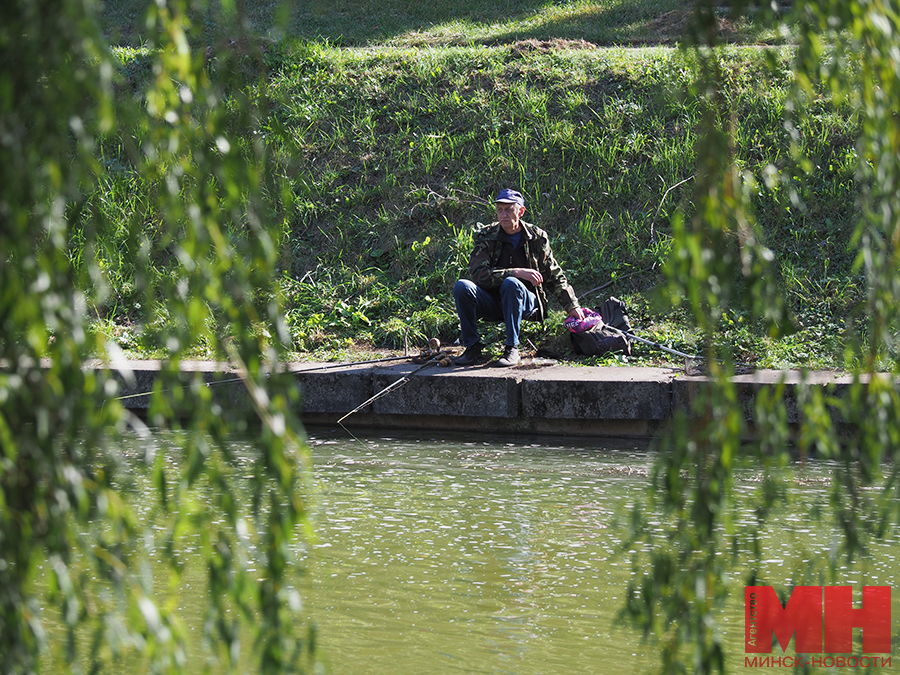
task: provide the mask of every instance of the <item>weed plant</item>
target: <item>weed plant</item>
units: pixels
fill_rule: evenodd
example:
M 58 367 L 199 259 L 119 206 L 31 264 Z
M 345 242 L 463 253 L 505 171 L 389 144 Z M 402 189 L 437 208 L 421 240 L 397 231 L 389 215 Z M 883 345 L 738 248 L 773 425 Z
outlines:
M 517 187 L 526 195 L 526 219 L 548 230 L 557 256 L 578 293 L 604 285 L 604 291 L 583 299 L 589 305 L 614 294 L 628 302 L 637 330 L 678 350 L 692 352 L 703 347 L 683 316 L 654 302 L 670 243 L 670 220 L 675 212 L 692 213 L 698 109 L 690 92 L 697 79 L 696 67 L 678 50 L 664 47 L 606 48 L 525 40 L 497 46 L 406 47 L 394 42 L 374 48 L 347 48 L 324 42 L 277 43 L 264 49 L 264 85 L 248 84 L 235 72 L 233 88 L 257 99 L 266 113 L 258 122 L 258 139 L 231 139 L 236 146 L 263 141 L 279 167 L 267 184 L 273 213 L 279 219 L 282 286 L 296 354 L 320 357 L 352 350 L 415 348 L 433 334 L 452 344 L 458 331 L 449 288 L 465 270 L 475 225 L 493 221 L 492 196 L 503 186 Z M 738 156 L 768 247 L 776 254 L 799 331 L 777 344 L 743 321 L 744 307 L 732 307 L 722 321 L 719 337 L 739 361 L 764 366 L 841 367 L 843 331 L 854 325 L 853 309 L 864 291 L 847 249 L 858 214 L 855 205 L 860 188 L 853 175 L 857 121 L 851 109 L 836 107 L 823 95 L 808 114 L 784 124 L 791 48 L 731 47 L 723 56 L 728 75 L 726 90 Z M 142 311 L 130 300 L 129 243 L 112 227 L 108 244 L 98 255 L 115 292 L 97 307 L 99 329 L 116 338 L 123 326 L 140 325 Z M 96 205 L 112 223 L 140 216 L 152 234 L 154 214 L 140 211 L 155 186 L 139 184 L 114 146 L 109 152 L 110 179 Z M 569 352 L 559 310 L 544 324 L 528 325 L 525 337 L 535 344 Z M 134 92 L 146 74 L 140 50 L 121 49 L 123 71 Z M 669 356 L 639 345 L 637 363 L 669 363 Z M 141 353 L 140 332 L 130 331 L 122 346 Z M 774 180 L 775 168 L 788 170 L 791 180 Z M 158 260 L 159 273 L 165 275 L 166 260 Z

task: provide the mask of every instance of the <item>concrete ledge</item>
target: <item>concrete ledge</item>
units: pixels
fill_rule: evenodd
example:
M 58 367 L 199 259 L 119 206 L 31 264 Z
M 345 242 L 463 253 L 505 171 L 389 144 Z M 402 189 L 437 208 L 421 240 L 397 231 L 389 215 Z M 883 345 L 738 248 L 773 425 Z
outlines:
M 797 398 L 797 390 L 804 382 L 808 385 L 830 387 L 833 393 L 839 396 L 852 384 L 853 378 L 846 374 L 833 371 L 811 371 L 804 374 L 799 371 L 761 370 L 751 374 L 735 376 L 732 381 L 736 384 L 737 396 L 744 412 L 745 419 L 752 420 L 755 416 L 755 400 L 760 389 L 783 386 L 785 390 L 782 402 L 786 410 L 786 418 L 789 424 L 796 424 L 801 421 Z M 709 377 L 681 376 L 673 384 L 673 409 L 692 410 L 699 398 L 702 387 L 709 382 Z
M 656 422 L 670 418 L 672 414 L 672 401 L 671 390 L 675 372 L 665 369 L 624 367 L 620 368 L 570 368 L 559 366 L 535 371 L 521 382 L 523 406 L 522 415 L 528 418 L 545 418 L 559 420 L 646 420 Z
M 302 393 L 304 423 L 333 426 L 339 419 L 403 377 L 410 379 L 346 419 L 343 426 L 438 431 L 481 431 L 499 433 L 538 433 L 576 436 L 653 437 L 680 409 L 694 414 L 702 403 L 702 389 L 710 380 L 704 376 L 689 377 L 674 369 L 622 367 L 580 367 L 525 362 L 521 367 L 506 369 L 487 366 L 464 368 L 431 366 L 421 369 L 409 361 L 384 364 L 325 364 L 299 363 L 287 365 Z M 795 424 L 801 421 L 797 393 L 803 383 L 826 387 L 839 397 L 852 383 L 852 376 L 835 372 L 761 371 L 733 378 L 747 420 L 753 422 L 755 398 L 760 389 L 783 387 L 788 422 Z M 166 387 L 180 386 L 176 398 L 183 396 L 186 404 L 194 387 L 209 385 L 216 395 L 240 408 L 251 404 L 236 370 L 226 363 L 185 362 Z M 120 384 L 123 405 L 138 412 L 149 407 L 149 393 L 165 368 L 157 361 L 140 361 L 120 365 L 114 373 Z
M 349 367 L 325 371 L 321 370 L 301 373 L 296 375 L 303 399 L 303 409 L 305 413 L 322 413 L 343 414 L 352 410 L 373 396 L 373 371 L 364 367 Z
M 499 374 L 493 374 L 481 369 L 446 369 L 435 367 L 421 371 L 412 377 L 402 386 L 375 402 L 372 412 L 384 415 L 424 416 L 428 417 L 441 416 L 461 418 L 519 418 L 521 414 L 521 391 L 519 379 L 514 371 L 505 371 Z M 388 372 L 379 372 L 374 375 L 375 391 L 380 391 L 399 379 L 411 370 L 408 366 L 395 366 Z

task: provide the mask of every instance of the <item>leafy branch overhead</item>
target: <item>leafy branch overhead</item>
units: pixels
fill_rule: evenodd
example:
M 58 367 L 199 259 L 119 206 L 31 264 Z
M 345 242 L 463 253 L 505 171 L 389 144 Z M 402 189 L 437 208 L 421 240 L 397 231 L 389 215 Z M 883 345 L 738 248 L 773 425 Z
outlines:
M 790 65 L 792 81 L 783 123 L 790 135 L 791 165 L 811 176 L 821 169 L 804 147 L 800 127 L 823 106 L 849 107 L 860 131 L 852 156 L 860 188 L 854 234 L 849 242 L 855 269 L 865 277 L 867 290 L 858 307 L 859 331 L 846 336 L 847 362 L 855 365 L 850 393 L 838 399 L 820 386 L 805 388 L 798 401 L 787 401 L 784 386 L 742 401 L 729 356 L 709 348 L 711 386 L 696 396 L 692 412 L 661 439 L 648 502 L 668 515 L 665 528 L 649 528 L 647 507 L 636 508 L 632 519 L 634 540 L 651 545 L 649 559 L 635 554 L 636 576 L 622 614 L 662 641 L 664 672 L 672 672 L 690 661 L 696 672 L 725 671 L 725 650 L 716 618 L 730 595 L 740 594 L 742 585 L 774 585 L 786 598 L 794 585 L 821 585 L 838 580 L 841 567 L 866 557 L 872 543 L 898 525 L 896 482 L 898 412 L 896 335 L 900 290 L 897 283 L 900 169 L 897 152 L 900 70 L 889 54 L 900 42 L 900 18 L 891 4 L 796 0 L 784 20 L 780 13 L 769 18 L 789 23 L 799 40 Z M 704 112 L 697 151 L 698 163 L 692 213 L 675 215 L 666 291 L 671 301 L 685 304 L 701 328 L 711 334 L 732 305 L 742 306 L 773 335 L 787 326 L 784 288 L 774 282 L 776 258 L 765 242 L 754 207 L 755 177 L 743 169 L 737 145 L 740 128 L 725 94 L 729 77 L 726 54 L 707 28 L 716 14 L 712 3 L 699 3 L 697 41 L 687 49 L 702 74 L 692 94 Z M 793 478 L 792 452 L 834 461 L 828 501 L 804 516 L 835 531 L 827 555 L 812 553 L 816 540 L 798 544 L 783 578 L 763 578 L 759 536 L 776 514 L 794 507 L 798 487 Z M 762 467 L 762 478 L 755 493 L 755 518 L 738 515 L 734 481 L 740 470 Z M 764 174 L 768 189 L 792 189 L 796 174 L 773 164 Z M 754 421 L 753 441 L 747 442 L 748 412 Z M 736 16 L 750 8 L 744 3 L 731 3 Z M 734 569 L 750 570 L 733 579 Z M 788 409 L 797 409 L 797 419 L 790 419 Z M 741 293 L 753 296 L 741 304 Z
M 185 567 L 175 551 L 189 537 L 208 563 L 208 603 L 204 633 L 210 657 L 230 669 L 252 657 L 257 673 L 313 668 L 312 635 L 301 630 L 289 547 L 305 517 L 305 455 L 293 386 L 274 369 L 288 339 L 275 283 L 278 257 L 262 187 L 269 164 L 264 146 L 238 140 L 253 137 L 260 102 L 227 92 L 193 46 L 197 39 L 188 2 L 151 3 L 148 11 L 143 80 L 133 92 L 86 2 L 57 0 L 48 3 L 10 2 L 0 10 L 0 172 L 0 539 L 0 649 L 5 673 L 28 673 L 60 667 L 112 672 L 126 664 L 154 672 L 183 672 L 191 638 L 169 594 L 178 592 Z M 165 354 L 165 376 L 152 394 L 150 419 L 153 435 L 115 399 L 118 384 L 110 373 L 84 369 L 88 359 L 99 355 L 121 367 L 122 348 L 92 328 L 93 313 L 120 294 L 119 281 L 129 284 L 129 311 L 141 312 L 141 338 Z M 181 376 L 180 361 L 201 343 L 236 365 L 254 401 L 253 413 L 236 413 L 197 378 Z M 134 465 L 148 469 L 159 497 L 155 505 L 131 505 L 126 497 Z M 116 214 L 107 208 L 125 166 L 130 183 L 153 187 L 145 192 L 122 188 L 132 202 Z M 169 578 L 161 583 L 143 572 L 149 556 L 165 562 Z M 243 456 L 236 456 L 231 443 L 235 433 L 250 434 Z M 220 49 L 218 68 L 232 68 L 235 55 Z M 55 613 L 67 639 L 50 639 Z M 111 259 L 128 266 L 127 279 L 117 276 Z M 248 480 L 241 468 L 249 456 L 255 470 Z M 157 447 L 159 438 L 178 439 L 175 447 Z M 196 503 L 207 491 L 212 495 L 202 509 Z

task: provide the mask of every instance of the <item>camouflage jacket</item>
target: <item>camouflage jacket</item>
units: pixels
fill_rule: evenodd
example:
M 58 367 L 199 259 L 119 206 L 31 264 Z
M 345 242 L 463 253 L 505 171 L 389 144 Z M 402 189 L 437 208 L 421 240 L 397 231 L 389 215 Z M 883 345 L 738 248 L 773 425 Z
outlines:
M 547 233 L 534 225 L 521 221 L 523 241 L 528 267 L 538 270 L 543 277 L 543 283 L 536 288 L 541 318 L 547 316 L 547 290 L 555 296 L 567 313 L 580 306 L 578 300 L 563 271 L 553 256 Z M 509 269 L 498 267 L 503 246 L 500 224 L 496 222 L 490 225 L 480 227 L 473 235 L 474 244 L 469 264 L 468 275 L 473 282 L 486 290 L 497 290 L 505 278 L 511 275 Z

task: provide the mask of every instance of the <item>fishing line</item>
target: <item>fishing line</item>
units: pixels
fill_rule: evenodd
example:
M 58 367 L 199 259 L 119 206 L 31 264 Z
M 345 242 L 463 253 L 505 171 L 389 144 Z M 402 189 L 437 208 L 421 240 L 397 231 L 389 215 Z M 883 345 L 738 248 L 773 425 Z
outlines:
M 337 368 L 394 361 L 412 358 L 408 356 L 398 356 L 394 357 L 388 357 L 363 361 L 320 365 L 311 368 L 301 369 L 290 369 L 285 372 L 289 374 L 297 374 Z M 209 387 L 243 381 L 243 377 L 236 377 L 227 379 L 204 383 L 204 386 Z M 152 390 L 148 391 L 116 397 L 112 400 L 125 400 L 150 395 Z M 174 387 L 162 390 L 160 393 L 166 393 L 179 390 L 184 390 L 193 385 L 188 384 L 180 387 Z M 271 376 L 267 372 L 266 377 Z
M 386 387 L 364 402 L 337 420 L 338 424 L 343 427 L 342 421 L 365 407 L 408 382 L 411 377 L 425 368 L 431 366 L 436 360 L 448 354 L 445 352 L 439 352 L 426 360 L 423 364 Z
M 390 391 L 398 388 L 409 381 L 410 377 L 432 364 L 432 362 L 446 354 L 446 352 L 439 352 L 427 360 L 427 361 L 407 375 L 401 378 L 382 390 L 359 406 L 342 417 L 337 421 L 338 425 L 355 440 L 365 447 L 369 446 L 357 437 L 343 424 L 343 420 L 390 392 Z

